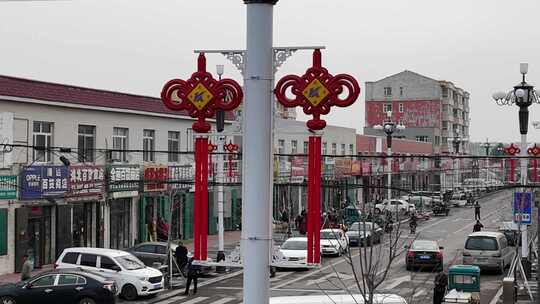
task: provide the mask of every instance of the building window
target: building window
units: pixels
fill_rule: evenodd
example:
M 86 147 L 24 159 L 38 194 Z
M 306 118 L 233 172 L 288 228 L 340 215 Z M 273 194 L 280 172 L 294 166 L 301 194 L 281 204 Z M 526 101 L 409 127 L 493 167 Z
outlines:
M 337 153 L 337 145 L 336 143 L 332 143 L 332 155 L 336 155 Z
M 150 162 L 156 161 L 155 160 L 155 131 L 153 130 L 152 130 L 147 129 L 143 130 L 143 161 Z
M 190 128 L 189 127 L 186 131 L 186 147 L 187 151 L 193 151 L 193 130 Z
M 291 153 L 293 154 L 297 154 L 298 145 L 297 140 L 292 140 L 291 143 Z
M 85 125 L 78 125 L 78 158 L 79 162 L 94 162 L 95 140 L 95 126 Z
M 403 103 L 399 103 L 399 113 L 403 113 L 404 111 L 404 107 Z
M 346 146 L 345 144 L 341 144 L 341 155 L 345 155 L 346 153 Z
M 169 131 L 168 134 L 168 150 L 169 152 L 168 157 L 168 161 L 171 162 L 178 162 L 179 160 L 179 154 L 176 152 L 179 152 L 180 148 L 180 132 L 174 131 Z
M 50 149 L 52 146 L 53 122 L 34 121 L 33 126 L 33 144 L 35 147 L 33 151 L 33 158 L 34 162 L 52 162 L 52 153 Z
M 284 154 L 285 148 L 285 140 L 281 139 L 279 139 L 278 142 L 278 154 Z
M 448 98 L 448 88 L 444 87 L 442 87 L 442 97 L 446 98 L 447 96 Z
M 384 87 L 384 96 L 392 96 L 392 88 L 390 87 Z
M 403 96 L 404 92 L 404 88 L 402 87 L 400 87 L 400 96 Z
M 392 110 L 392 104 L 388 103 L 385 103 L 383 108 L 383 112 L 386 113 L 391 112 Z
M 322 153 L 323 155 L 327 155 L 327 143 L 325 142 L 323 142 L 323 149 Z
M 440 144 L 440 138 L 439 136 L 435 136 L 434 139 L 434 144 L 435 146 L 439 146 Z
M 429 142 L 430 140 L 429 136 L 416 136 L 416 141 L 423 142 Z
M 114 129 L 113 127 L 113 150 L 122 150 L 120 151 L 113 151 L 113 152 L 112 156 L 113 160 L 126 162 L 127 161 L 127 157 L 128 141 L 128 129 L 126 128 L 119 128 L 115 127 Z
M 351 155 L 351 156 L 355 154 L 354 151 L 354 146 L 355 145 L 351 144 L 349 146 L 349 155 Z
M 308 154 L 309 144 L 307 141 L 304 141 L 303 144 L 303 152 L 304 154 Z

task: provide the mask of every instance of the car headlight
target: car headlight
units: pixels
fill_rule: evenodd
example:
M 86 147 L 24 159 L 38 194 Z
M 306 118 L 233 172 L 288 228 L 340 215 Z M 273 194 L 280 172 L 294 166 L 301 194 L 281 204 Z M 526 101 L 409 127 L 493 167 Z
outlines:
M 137 278 L 141 281 L 147 281 L 148 279 L 148 277 L 139 277 Z

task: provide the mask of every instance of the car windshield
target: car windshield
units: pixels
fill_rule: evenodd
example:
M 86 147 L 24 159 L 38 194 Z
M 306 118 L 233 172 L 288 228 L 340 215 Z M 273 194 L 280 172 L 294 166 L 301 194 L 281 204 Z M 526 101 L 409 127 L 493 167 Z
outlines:
M 291 240 L 292 241 L 287 241 L 283 244 L 281 248 L 287 250 L 307 250 L 307 241 Z
M 135 257 L 131 255 L 124 255 L 126 256 L 121 256 L 113 258 L 122 266 L 122 267 L 128 270 L 135 270 L 144 268 L 145 266 L 140 260 Z
M 349 230 L 354 231 L 369 231 L 373 228 L 371 222 L 366 222 L 358 223 L 360 222 L 356 222 L 352 224 Z
M 498 250 L 498 246 L 497 241 L 495 238 L 491 237 L 480 236 L 478 237 L 469 237 L 466 243 L 465 248 L 465 249 L 474 250 L 492 250 L 490 251 Z
M 321 231 L 320 234 L 320 238 L 323 239 L 339 239 L 340 237 L 340 236 L 339 232 L 335 231 Z
M 431 241 L 414 241 L 411 247 L 414 250 L 437 250 L 438 248 L 438 247 L 436 243 Z

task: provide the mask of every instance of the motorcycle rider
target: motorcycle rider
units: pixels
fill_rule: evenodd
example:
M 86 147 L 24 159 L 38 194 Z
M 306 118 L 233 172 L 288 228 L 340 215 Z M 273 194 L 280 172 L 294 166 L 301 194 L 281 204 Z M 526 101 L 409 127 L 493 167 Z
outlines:
M 417 217 L 416 213 L 413 212 L 411 215 L 410 221 L 409 222 L 410 230 L 410 234 L 415 234 L 416 229 L 417 225 Z

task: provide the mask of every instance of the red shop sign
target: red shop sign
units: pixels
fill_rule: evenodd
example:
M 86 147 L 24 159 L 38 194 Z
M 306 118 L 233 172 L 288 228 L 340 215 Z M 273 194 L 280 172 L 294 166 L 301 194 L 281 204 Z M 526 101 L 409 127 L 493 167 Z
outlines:
M 152 192 L 163 191 L 167 190 L 168 168 L 165 166 L 148 166 L 144 168 L 144 192 Z

